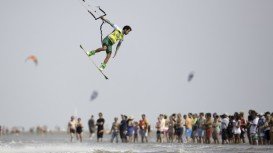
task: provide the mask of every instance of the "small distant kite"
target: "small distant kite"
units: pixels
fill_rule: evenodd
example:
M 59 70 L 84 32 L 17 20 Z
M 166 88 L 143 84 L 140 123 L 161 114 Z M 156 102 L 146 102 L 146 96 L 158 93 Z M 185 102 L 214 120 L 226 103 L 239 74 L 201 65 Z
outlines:
M 98 95 L 98 92 L 97 91 L 93 91 L 93 92 L 90 98 L 90 101 L 92 101 L 96 99 Z
M 188 82 L 189 82 L 193 79 L 194 75 L 194 72 L 191 72 L 188 76 Z
M 38 60 L 36 56 L 32 55 L 31 55 L 27 57 L 25 61 L 25 62 L 30 61 L 34 62 L 37 67 L 38 64 Z

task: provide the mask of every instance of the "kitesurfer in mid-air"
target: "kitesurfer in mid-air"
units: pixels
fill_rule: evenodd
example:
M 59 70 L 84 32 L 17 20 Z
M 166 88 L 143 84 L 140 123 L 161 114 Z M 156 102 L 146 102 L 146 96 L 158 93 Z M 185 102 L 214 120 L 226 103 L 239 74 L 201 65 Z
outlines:
M 121 45 L 124 38 L 124 35 L 128 35 L 132 30 L 130 26 L 127 25 L 125 26 L 121 29 L 115 24 L 111 23 L 108 19 L 106 19 L 103 17 L 101 17 L 102 20 L 109 24 L 114 28 L 113 32 L 108 35 L 103 39 L 102 43 L 102 47 L 94 50 L 88 51 L 87 54 L 89 57 L 95 55 L 95 53 L 101 52 L 102 51 L 106 51 L 106 56 L 103 62 L 104 63 L 101 63 L 100 67 L 99 67 L 101 71 L 105 69 L 106 65 L 110 58 L 112 53 L 112 47 L 117 41 L 118 43 L 116 47 L 116 50 L 114 55 L 113 58 L 116 56 L 117 52 Z

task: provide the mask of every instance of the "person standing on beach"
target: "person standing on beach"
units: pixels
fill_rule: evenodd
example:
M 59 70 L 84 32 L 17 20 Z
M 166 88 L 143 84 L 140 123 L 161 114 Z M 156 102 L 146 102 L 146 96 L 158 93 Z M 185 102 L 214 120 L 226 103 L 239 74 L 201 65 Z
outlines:
M 227 129 L 228 140 L 229 144 L 234 143 L 234 137 L 233 126 L 235 123 L 234 117 L 235 116 L 231 115 L 229 117 L 229 123 Z
M 205 137 L 205 142 L 206 144 L 210 144 L 211 143 L 212 129 L 212 124 L 211 113 L 206 113 L 205 118 L 206 116 L 205 124 L 204 122 L 205 130 L 205 134 L 206 132 Z
M 81 118 L 78 118 L 76 125 L 76 133 L 77 141 L 78 139 L 81 143 L 82 142 L 82 138 L 83 128 L 83 124 L 81 122 Z
M 139 129 L 139 126 L 137 121 L 135 121 L 134 124 L 134 138 L 133 142 L 136 143 L 134 142 L 138 142 L 138 135 L 139 131 L 138 133 Z
M 168 141 L 169 143 L 173 143 L 173 142 L 175 135 L 175 130 L 176 118 L 176 114 L 172 114 L 169 118 L 168 131 Z
M 264 130 L 265 118 L 263 113 L 261 113 L 257 116 L 259 116 L 258 125 L 257 127 L 258 131 L 258 141 L 260 145 L 263 145 L 264 143 Z
M 166 114 L 164 115 L 163 116 L 163 117 L 165 121 L 165 125 L 163 131 L 164 139 L 162 140 L 168 142 L 169 140 L 168 141 L 169 135 L 168 137 L 169 125 L 169 118 Z
M 273 111 L 270 116 L 269 127 L 270 125 L 270 143 L 272 146 L 273 142 Z
M 197 125 L 198 124 L 196 124 L 198 119 L 198 115 L 195 113 L 195 115 L 194 113 L 192 117 L 193 119 L 192 135 L 192 139 L 193 143 L 196 143 L 198 138 Z
M 186 141 L 189 142 L 191 141 L 192 133 L 192 128 L 193 124 L 192 113 L 188 113 L 188 115 L 186 117 L 185 122 L 185 126 L 186 130 L 185 131 Z
M 250 123 L 250 136 L 252 143 L 252 145 L 258 145 L 258 138 L 257 129 L 259 118 L 257 115 L 256 111 L 253 110 L 251 113 L 252 122 L 251 120 Z
M 111 139 L 111 143 L 115 142 L 114 141 L 114 139 L 116 139 L 116 143 L 118 143 L 118 139 L 120 124 L 118 122 L 118 118 L 116 117 L 115 116 L 114 121 L 112 124 L 111 131 L 110 129 L 110 134 L 112 134 Z
M 214 144 L 219 144 L 219 140 L 220 130 L 221 122 L 218 120 L 220 120 L 218 115 L 215 115 L 214 118 L 212 125 L 212 130 L 213 128 L 212 135 L 214 142 Z
M 177 116 L 176 125 L 175 126 L 177 130 L 176 135 L 177 133 L 177 141 L 178 143 L 182 143 L 183 128 L 183 122 L 181 113 L 178 113 Z
M 222 144 L 224 144 L 228 143 L 228 133 L 227 129 L 229 122 L 229 121 L 228 117 L 226 113 L 222 114 L 224 115 L 221 115 L 222 120 L 221 121 L 221 130 Z
M 144 142 L 145 139 L 146 143 L 148 142 L 148 128 L 149 124 L 145 114 L 142 114 L 142 118 L 139 122 L 140 130 L 141 140 L 143 144 Z
M 159 118 L 160 116 L 160 122 L 161 126 L 160 124 L 161 130 L 160 128 L 161 132 L 161 142 L 164 142 L 165 138 L 166 139 L 164 130 L 166 129 L 166 120 L 163 114 L 160 114 Z
M 265 112 L 265 117 L 264 132 L 264 136 L 265 134 L 264 139 L 264 143 L 265 145 L 269 145 L 270 143 L 270 114 L 268 111 L 266 114 Z
M 104 125 L 105 121 L 103 117 L 103 114 L 101 113 L 99 113 L 99 120 L 98 118 L 96 123 L 97 129 L 97 142 L 100 142 L 98 141 L 102 142 L 104 131 Z
M 202 111 L 200 114 L 199 112 L 199 117 L 196 123 L 197 127 L 198 138 L 197 142 L 202 144 L 204 141 L 204 132 L 205 134 L 204 129 L 204 125 L 205 121 L 204 114 Z
M 183 127 L 182 138 L 182 143 L 187 143 L 186 134 L 186 122 L 187 114 L 184 114 L 183 117 L 182 123 Z
M 246 123 L 246 126 L 247 130 L 246 128 L 247 132 L 247 136 L 249 144 L 252 144 L 252 140 L 250 134 L 250 129 L 251 125 L 250 124 L 252 120 L 253 122 L 252 114 L 251 116 L 252 110 L 249 110 L 248 113 L 248 115 Z
M 235 120 L 233 127 L 234 138 L 234 142 L 235 144 L 239 144 L 240 142 L 241 128 L 241 121 L 239 117 L 239 113 L 238 115 L 237 111 L 234 115 L 234 122 Z
M 120 123 L 120 130 L 119 128 L 120 132 L 120 136 L 122 143 L 126 143 L 127 141 L 126 132 L 127 134 L 127 116 L 125 115 L 121 115 L 121 119 L 122 119 Z
M 130 115 L 127 121 L 127 131 L 126 135 L 127 139 L 127 142 L 133 142 L 134 128 L 133 116 L 132 118 Z
M 247 129 L 246 128 L 246 121 L 244 117 L 244 112 L 240 112 L 239 115 L 241 122 L 241 128 L 240 126 L 241 130 L 240 138 L 243 143 L 245 143 L 245 134 Z
M 162 129 L 161 124 L 161 120 L 162 120 L 160 116 L 158 118 L 158 122 L 157 120 L 155 128 L 157 129 L 156 134 L 156 142 L 162 143 L 162 130 L 161 132 Z
M 90 135 L 89 136 L 91 140 L 95 132 L 96 127 L 94 117 L 92 114 L 91 117 L 88 122 L 89 131 Z
M 71 139 L 70 140 L 72 143 L 75 134 L 76 132 L 76 122 L 74 116 L 71 116 L 71 118 L 68 124 L 68 131 L 70 135 Z

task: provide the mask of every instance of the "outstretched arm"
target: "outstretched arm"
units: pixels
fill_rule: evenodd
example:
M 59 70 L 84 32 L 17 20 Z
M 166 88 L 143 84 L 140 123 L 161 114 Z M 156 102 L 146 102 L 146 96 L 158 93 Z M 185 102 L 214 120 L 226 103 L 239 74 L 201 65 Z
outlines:
M 108 20 L 109 19 L 104 18 L 104 16 L 102 16 L 101 19 L 112 26 L 114 28 L 115 28 L 113 23 Z
M 121 45 L 123 40 L 120 40 L 117 45 L 116 50 L 114 54 L 113 59 L 115 57 Z

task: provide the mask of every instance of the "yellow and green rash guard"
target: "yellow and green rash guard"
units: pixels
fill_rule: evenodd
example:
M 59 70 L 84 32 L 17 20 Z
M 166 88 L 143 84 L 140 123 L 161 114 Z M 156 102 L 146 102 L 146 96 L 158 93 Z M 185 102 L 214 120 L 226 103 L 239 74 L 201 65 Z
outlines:
M 121 29 L 116 25 L 114 25 L 115 30 L 110 34 L 109 33 L 108 37 L 111 41 L 113 45 L 114 44 L 118 41 L 123 40 L 124 36 L 124 34 L 123 34 Z

